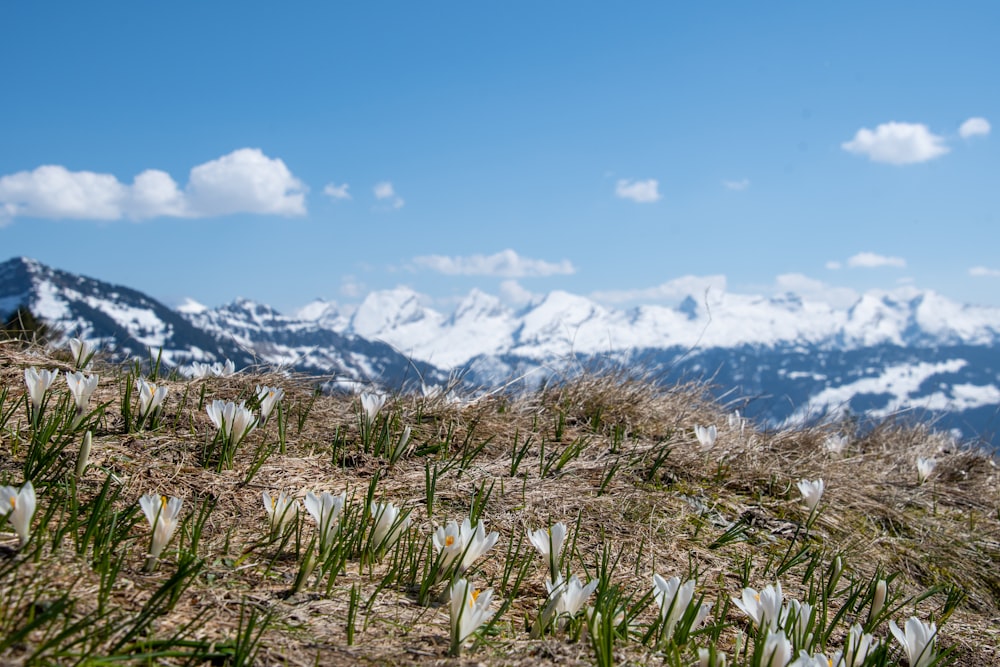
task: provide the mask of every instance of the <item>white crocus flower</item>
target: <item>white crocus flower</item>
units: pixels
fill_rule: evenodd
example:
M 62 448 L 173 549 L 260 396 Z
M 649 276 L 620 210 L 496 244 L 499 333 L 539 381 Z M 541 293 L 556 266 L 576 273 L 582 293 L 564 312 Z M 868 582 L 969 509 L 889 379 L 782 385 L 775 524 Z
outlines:
M 667 581 L 655 572 L 653 577 L 654 585 L 653 596 L 660 610 L 661 620 L 665 628 L 665 637 L 672 637 L 674 627 L 686 609 L 693 596 L 695 581 L 690 580 L 681 585 L 680 578 L 675 576 Z
M 893 635 L 900 644 L 906 654 L 910 667 L 927 667 L 935 660 L 935 642 L 937 631 L 935 623 L 926 624 L 915 617 L 910 617 L 905 624 L 905 631 L 900 629 L 894 622 L 890 620 L 890 629 Z
M 794 599 L 789 602 L 782 615 L 781 624 L 789 633 L 794 644 L 800 646 L 810 643 L 806 641 L 813 624 L 813 606 L 807 602 L 800 602 Z M 792 620 L 792 627 L 789 627 L 788 621 Z
M 212 368 L 210 364 L 198 362 L 192 362 L 188 369 L 188 375 L 195 379 L 200 379 L 208 377 L 212 374 Z
M 680 578 L 675 576 L 667 580 L 654 573 L 653 579 L 654 583 L 653 596 L 660 610 L 661 620 L 664 630 L 663 638 L 671 638 L 677 622 L 683 617 L 694 597 L 695 580 L 689 580 L 681 584 Z M 701 604 L 692 627 L 699 625 L 707 616 L 711 609 L 711 604 Z
M 235 403 L 217 399 L 206 406 L 206 412 L 218 431 L 222 431 L 224 435 L 228 437 L 230 435 L 235 414 Z M 227 407 L 230 411 L 227 415 Z
M 558 522 L 548 529 L 539 529 L 535 531 L 529 531 L 527 535 L 531 543 L 546 561 L 550 570 L 550 580 L 558 579 L 558 571 L 559 557 L 564 544 L 567 533 L 567 526 L 562 522 Z
M 738 430 L 742 435 L 746 424 L 746 419 L 743 418 L 738 410 L 734 410 L 734 412 L 727 415 L 727 423 L 730 430 Z
M 59 371 L 39 370 L 33 367 L 25 368 L 24 374 L 26 386 L 33 409 L 37 411 L 41 406 L 46 392 L 51 386 L 59 374 Z
M 73 423 L 74 427 L 79 424 L 80 420 L 89 412 L 90 400 L 99 383 L 99 375 L 86 375 L 80 372 L 66 374 L 65 378 L 70 391 L 74 399 L 77 410 Z
M 918 484 L 923 484 L 934 472 L 936 465 L 935 459 L 931 458 L 918 457 L 916 461 Z
M 375 523 L 372 531 L 371 543 L 374 548 L 386 550 L 393 546 L 399 539 L 405 530 L 409 528 L 411 521 L 409 515 L 401 518 L 401 510 L 390 503 L 374 503 L 371 510 Z
M 294 519 L 297 514 L 297 506 L 293 501 L 292 497 L 283 491 L 276 496 L 272 497 L 267 491 L 263 491 L 262 494 L 263 505 L 268 517 L 269 524 L 269 528 L 272 533 L 279 533 L 283 531 L 288 522 Z
M 91 342 L 78 338 L 70 338 L 69 344 L 75 368 L 79 369 L 83 369 L 88 367 L 97 348 Z
M 824 480 L 820 479 L 813 481 L 803 479 L 798 482 L 798 488 L 801 494 L 804 503 L 810 512 L 814 512 L 819 503 L 825 488 Z
M 697 424 L 694 428 L 695 434 L 703 450 L 708 450 L 712 448 L 716 441 L 718 433 L 717 427 L 714 424 L 706 427 Z
M 178 524 L 178 518 L 182 503 L 180 498 L 149 493 L 142 496 L 139 501 L 141 507 L 151 527 L 153 533 L 148 557 L 145 568 L 147 572 L 153 570 L 160 555 L 175 531 Z
M 463 578 L 459 578 L 451 586 L 450 595 L 451 653 L 455 655 L 460 654 L 462 643 L 493 616 L 494 611 L 489 608 L 492 597 L 492 588 L 482 591 L 474 590 L 469 582 Z
M 84 412 L 88 411 L 91 398 L 99 383 L 99 375 L 85 375 L 81 372 L 75 372 L 73 373 L 67 373 L 65 377 L 67 384 L 74 399 L 78 412 Z
M 211 367 L 211 373 L 217 377 L 227 377 L 233 375 L 235 372 L 235 365 L 231 360 L 227 359 L 224 364 L 215 363 Z
M 462 558 L 459 575 L 467 569 L 477 560 L 495 545 L 499 537 L 499 533 L 494 531 L 487 535 L 485 531 L 485 524 L 480 520 L 476 526 L 474 531 L 470 531 L 464 555 Z M 462 523 L 464 527 L 468 527 L 468 520 Z
M 437 527 L 432 535 L 432 542 L 435 548 L 439 552 L 440 570 L 446 570 L 461 557 L 465 549 L 467 536 L 471 531 L 470 521 L 466 518 L 461 526 L 454 520 L 449 521 L 446 525 Z M 463 534 L 462 526 L 469 526 Z
M 725 653 L 713 653 L 709 648 L 699 648 L 698 651 L 699 667 L 727 667 L 727 659 Z
M 256 428 L 257 424 L 256 416 L 247 408 L 242 401 L 237 405 L 231 401 L 224 401 L 217 399 L 210 404 L 206 406 L 206 411 L 213 423 L 233 447 L 237 446 L 246 436 Z
M 245 407 L 244 402 L 241 401 L 234 411 L 234 419 L 232 429 L 232 445 L 236 445 L 251 432 L 255 429 L 258 423 L 256 417 L 251 410 Z
M 826 437 L 823 442 L 824 449 L 829 453 L 833 455 L 842 455 L 848 441 L 847 436 L 834 434 L 831 434 Z
M 445 527 L 438 527 L 432 537 L 433 544 L 441 554 L 441 570 L 446 570 L 454 563 L 458 563 L 458 574 L 462 574 L 467 569 L 481 556 L 491 549 L 496 543 L 499 536 L 498 532 L 485 533 L 485 527 L 482 521 L 478 522 L 474 530 L 470 521 L 467 517 L 460 525 L 452 519 Z
M 566 616 L 571 618 L 576 616 L 587 600 L 597 588 L 599 581 L 594 579 L 584 586 L 577 576 L 573 574 L 568 581 L 559 577 L 555 583 L 548 580 L 545 583 L 549 594 L 548 603 L 543 613 L 543 625 L 547 626 L 551 619 Z
M 761 659 L 759 664 L 763 667 L 786 667 L 791 660 L 793 649 L 792 643 L 786 637 L 784 631 L 778 631 L 776 632 L 770 632 L 766 637 L 761 655 Z
M 372 424 L 378 414 L 384 406 L 386 402 L 386 396 L 379 393 L 364 392 L 360 396 L 360 402 L 366 420 L 368 424 Z
M 843 649 L 836 653 L 831 663 L 836 667 L 862 667 L 866 661 L 868 656 L 878 648 L 879 642 L 870 634 L 864 633 L 861 625 L 853 624 L 850 629 Z
M 145 379 L 140 378 L 136 380 L 136 389 L 139 393 L 140 418 L 147 417 L 160 409 L 168 391 L 166 387 L 158 387 L 155 383 L 146 381 Z
M 9 520 L 19 538 L 21 548 L 27 543 L 30 537 L 30 524 L 36 509 L 36 495 L 30 479 L 19 490 L 9 486 L 0 486 L 0 515 L 9 514 Z
M 344 507 L 346 500 L 346 490 L 336 497 L 326 491 L 320 496 L 316 496 L 311 491 L 306 494 L 304 505 L 316 522 L 319 533 L 320 552 L 326 552 L 333 544 L 333 540 L 339 529 L 339 517 Z
M 780 582 L 772 586 L 768 585 L 759 592 L 752 588 L 744 588 L 742 594 L 742 599 L 733 599 L 734 604 L 750 617 L 758 628 L 767 625 L 772 631 L 778 628 L 783 602 L 783 597 Z
M 804 650 L 800 650 L 799 657 L 790 664 L 789 667 L 829 667 L 834 663 L 822 653 L 810 654 Z
M 284 391 L 280 388 L 257 385 L 255 392 L 260 406 L 260 421 L 262 424 L 266 422 L 270 414 L 276 405 L 284 396 Z

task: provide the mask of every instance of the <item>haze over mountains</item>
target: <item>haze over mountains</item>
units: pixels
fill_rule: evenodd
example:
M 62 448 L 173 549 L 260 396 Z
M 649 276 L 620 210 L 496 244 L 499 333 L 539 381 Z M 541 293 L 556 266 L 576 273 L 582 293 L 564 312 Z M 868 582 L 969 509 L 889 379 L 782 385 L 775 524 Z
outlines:
M 289 315 L 244 298 L 213 310 L 191 301 L 174 310 L 137 291 L 50 268 L 27 258 L 16 258 L 0 264 L 0 315 L 26 304 L 37 315 L 69 334 L 102 339 L 106 347 L 122 354 L 147 356 L 147 348 L 162 348 L 165 362 L 174 365 L 231 358 L 240 366 L 261 362 L 343 380 L 376 382 L 392 388 L 442 382 L 453 369 L 460 369 L 470 387 L 494 386 L 523 374 L 530 386 L 551 375 L 599 364 L 631 365 L 666 383 L 682 379 L 711 378 L 713 387 L 746 414 L 766 424 L 846 412 L 881 417 L 907 411 L 965 439 L 982 439 L 996 446 L 995 423 L 1000 405 L 1000 308 L 960 305 L 935 293 L 910 287 L 866 293 L 846 309 L 790 294 L 772 298 L 716 292 L 689 295 L 675 308 L 651 304 L 628 309 L 608 308 L 589 298 L 555 290 L 520 309 L 511 309 L 495 297 L 474 289 L 450 314 L 432 309 L 423 296 L 405 287 L 370 293 L 357 307 L 347 310 L 318 300 Z

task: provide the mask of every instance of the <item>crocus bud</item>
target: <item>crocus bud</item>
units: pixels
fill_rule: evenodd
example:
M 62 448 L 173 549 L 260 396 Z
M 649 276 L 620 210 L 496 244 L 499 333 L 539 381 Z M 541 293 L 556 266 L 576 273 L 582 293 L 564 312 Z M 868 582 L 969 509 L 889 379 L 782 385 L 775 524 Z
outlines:
M 876 585 L 875 592 L 871 606 L 870 621 L 876 618 L 882 610 L 884 606 L 887 594 L 887 584 L 884 579 L 880 579 Z
M 83 475 L 87 466 L 92 442 L 92 436 L 91 431 L 88 430 L 85 434 L 80 448 L 76 468 L 76 476 L 79 480 Z
M 308 550 L 304 560 L 300 566 L 293 587 L 293 594 L 301 593 L 316 566 L 318 561 L 317 555 L 314 550 Z
M 843 561 L 841 556 L 837 554 L 831 566 L 831 572 L 828 584 L 827 591 L 828 596 L 832 596 L 836 588 L 836 586 L 839 581 L 843 568 Z

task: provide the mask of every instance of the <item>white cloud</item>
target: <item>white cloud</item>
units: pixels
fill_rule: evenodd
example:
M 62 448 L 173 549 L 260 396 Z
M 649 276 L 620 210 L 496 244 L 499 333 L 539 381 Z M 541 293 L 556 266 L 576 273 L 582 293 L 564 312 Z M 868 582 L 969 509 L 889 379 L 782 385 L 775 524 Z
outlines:
M 569 260 L 563 260 L 557 263 L 522 257 L 510 248 L 491 255 L 472 255 L 463 257 L 459 256 L 428 255 L 414 258 L 413 263 L 416 267 L 427 269 L 447 275 L 478 275 L 495 276 L 511 278 L 559 275 L 570 275 L 577 271 Z
M 305 214 L 304 194 L 306 190 L 304 184 L 293 176 L 282 160 L 268 158 L 261 150 L 245 148 L 195 167 L 191 171 L 186 191 L 190 207 L 198 216 L 244 213 L 295 215 Z
M 730 190 L 739 191 L 745 190 L 749 187 L 750 183 L 749 179 L 743 178 L 743 179 L 734 181 L 724 180 L 723 183 L 724 187 Z
M 962 138 L 967 138 L 975 136 L 984 136 L 989 134 L 991 130 L 991 125 L 985 118 L 979 117 L 972 117 L 965 121 L 959 128 L 959 133 Z
M 0 200 L 11 217 L 70 218 L 102 220 L 112 220 L 123 217 L 123 206 L 128 196 L 129 189 L 110 174 L 100 174 L 86 171 L 72 172 L 59 165 L 44 165 L 30 172 L 24 171 L 0 177 Z
M 626 179 L 621 179 L 617 181 L 615 194 L 620 198 L 629 199 L 638 203 L 649 203 L 657 201 L 662 198 L 658 191 L 658 182 L 655 178 L 642 181 L 633 181 Z
M 832 260 L 825 263 L 825 268 L 829 270 L 839 270 L 843 267 L 840 261 Z
M 182 217 L 186 215 L 187 206 L 184 195 L 170 175 L 165 172 L 157 170 L 147 170 L 137 175 L 131 189 L 131 205 L 127 206 L 128 217 L 135 219 L 142 219 L 160 216 Z
M 725 292 L 727 281 L 724 275 L 697 276 L 691 275 L 682 276 L 654 287 L 628 290 L 611 290 L 592 292 L 591 298 L 606 303 L 612 304 L 630 302 L 641 302 L 646 303 L 661 302 L 676 303 L 688 296 L 694 296 L 699 297 L 709 290 L 719 293 Z
M 516 306 L 527 304 L 535 297 L 535 294 L 523 287 L 518 281 L 510 279 L 501 282 L 500 287 L 501 298 L 505 301 Z
M 969 269 L 968 274 L 974 277 L 1000 277 L 1000 269 L 994 269 L 982 266 L 977 266 Z
M 847 261 L 847 265 L 852 268 L 877 268 L 881 267 L 906 268 L 906 261 L 899 257 L 885 256 L 870 252 L 860 252 L 851 257 Z
M 349 187 L 349 184 L 337 185 L 331 182 L 324 187 L 323 194 L 337 200 L 350 199 L 352 198 L 348 191 Z
M 897 165 L 913 164 L 928 161 L 946 154 L 949 150 L 942 137 L 934 134 L 923 124 L 891 122 L 878 125 L 874 131 L 867 128 L 860 129 L 852 140 L 841 145 L 843 149 L 854 154 L 867 155 L 872 161 Z
M 269 158 L 258 149 L 245 148 L 192 168 L 186 188 L 182 191 L 170 175 L 163 171 L 151 169 L 138 174 L 131 185 L 123 184 L 113 175 L 82 171 L 73 172 L 60 165 L 48 165 L 0 177 L 0 209 L 7 218 L 22 217 L 61 219 L 118 220 L 125 218 L 140 220 L 157 217 L 204 217 L 241 213 L 295 215 L 305 215 L 305 185 L 292 175 L 282 160 Z
M 391 182 L 385 181 L 376 184 L 372 189 L 377 200 L 389 200 L 391 207 L 397 209 L 402 207 L 405 203 L 403 199 L 397 195 Z
M 846 308 L 857 302 L 859 295 L 855 290 L 848 288 L 834 287 L 800 273 L 790 273 L 777 276 L 775 280 L 775 292 L 779 294 L 791 292 L 807 300 L 825 302 L 836 308 Z

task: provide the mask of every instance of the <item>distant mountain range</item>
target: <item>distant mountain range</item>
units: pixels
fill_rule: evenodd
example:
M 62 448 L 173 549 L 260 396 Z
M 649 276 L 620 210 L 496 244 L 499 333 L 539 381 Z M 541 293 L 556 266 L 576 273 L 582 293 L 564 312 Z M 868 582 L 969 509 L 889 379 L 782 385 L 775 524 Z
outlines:
M 0 263 L 0 316 L 23 304 L 44 320 L 69 334 L 101 339 L 105 347 L 121 355 L 147 355 L 147 348 L 162 348 L 164 362 L 174 365 L 231 359 L 239 366 L 270 364 L 346 382 L 374 382 L 393 388 L 440 383 L 458 369 L 469 387 L 495 386 L 517 376 L 531 387 L 546 377 L 607 364 L 636 367 L 666 384 L 681 379 L 708 379 L 721 397 L 765 425 L 846 413 L 882 417 L 898 413 L 933 420 L 938 428 L 997 446 L 1000 404 L 1000 309 L 960 305 L 930 291 L 907 288 L 866 293 L 845 310 L 790 294 L 772 298 L 721 293 L 689 296 L 676 308 L 648 304 L 627 310 L 609 309 L 585 297 L 555 290 L 518 311 L 475 289 L 449 315 L 428 307 L 423 296 L 407 288 L 372 292 L 356 307 L 342 310 L 334 303 L 317 300 L 289 316 L 244 298 L 213 310 L 191 301 L 174 310 L 137 291 L 50 268 L 24 257 Z
M 392 386 L 422 382 L 441 383 L 448 375 L 428 364 L 404 356 L 385 343 L 339 333 L 312 322 L 285 317 L 266 306 L 241 299 L 214 311 L 191 305 L 175 310 L 136 290 L 57 270 L 26 258 L 16 258 L 0 264 L 0 315 L 13 311 L 20 305 L 27 305 L 34 314 L 66 334 L 98 340 L 103 348 L 120 357 L 139 356 L 146 359 L 150 348 L 155 354 L 162 349 L 162 363 L 179 368 L 192 362 L 216 362 L 231 358 L 239 369 L 256 364 L 275 365 L 345 383 L 376 382 Z

